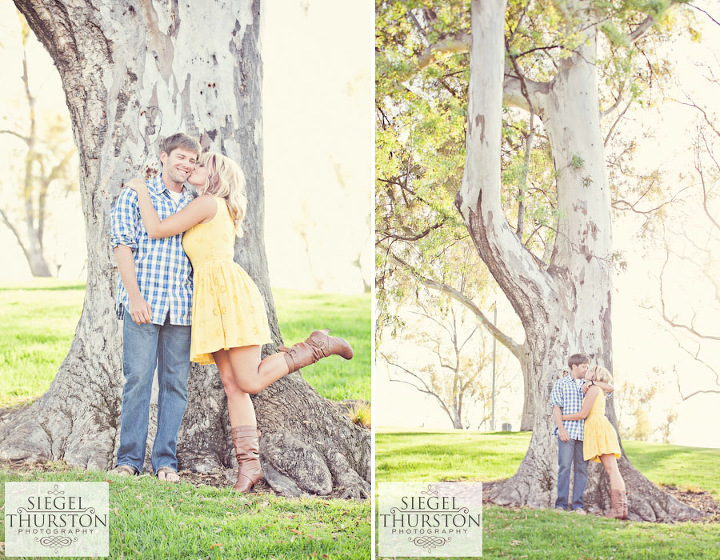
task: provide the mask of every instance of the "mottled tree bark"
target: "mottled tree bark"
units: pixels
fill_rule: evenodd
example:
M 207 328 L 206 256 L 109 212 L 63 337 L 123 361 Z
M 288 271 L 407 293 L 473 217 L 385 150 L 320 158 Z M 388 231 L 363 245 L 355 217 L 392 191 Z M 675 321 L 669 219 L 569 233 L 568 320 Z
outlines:
M 521 243 L 505 219 L 501 208 L 500 149 L 503 97 L 523 101 L 517 93 L 518 79 L 504 81 L 504 32 L 505 0 L 473 0 L 471 62 L 465 175 L 456 202 L 480 254 L 520 317 L 526 336 L 522 361 L 527 390 L 534 393 L 533 432 L 529 449 L 514 477 L 492 486 L 488 493 L 497 504 L 551 507 L 556 493 L 557 445 L 549 400 L 552 383 L 560 377 L 568 355 L 579 351 L 612 370 L 611 307 L 611 231 L 610 194 L 605 171 L 605 157 L 600 125 L 594 24 L 580 2 L 568 1 L 564 6 L 578 18 L 586 39 L 569 58 L 562 60 L 552 83 L 525 83 L 533 105 L 545 125 L 552 148 L 557 180 L 559 216 L 557 239 L 549 265 L 539 262 Z M 700 514 L 657 489 L 623 457 L 619 464 L 630 494 L 630 509 L 632 518 L 669 521 L 694 518 Z M 592 468 L 585 500 L 589 510 L 603 511 L 609 502 L 607 479 L 601 469 Z M 617 426 L 611 398 L 607 412 L 613 424 Z
M 48 392 L 29 408 L 5 414 L 0 423 L 0 458 L 43 460 L 63 459 L 72 464 L 101 470 L 111 466 L 118 441 L 122 383 L 121 332 L 114 310 L 116 277 L 109 239 L 109 210 L 118 196 L 122 180 L 159 170 L 159 140 L 180 130 L 199 137 L 204 148 L 220 151 L 239 162 L 246 175 L 249 201 L 243 236 L 236 244 L 235 258 L 257 283 L 266 301 L 274 343 L 264 349 L 266 354 L 282 343 L 271 294 L 263 239 L 262 126 L 259 0 L 190 2 L 55 0 L 15 0 L 17 5 L 55 62 L 61 76 L 80 157 L 80 187 L 87 232 L 88 276 L 85 304 L 72 346 Z M 338 493 L 357 497 L 369 495 L 370 433 L 353 425 L 295 373 L 260 393 L 254 400 L 261 432 L 261 455 L 270 485 L 280 492 L 293 495 Z M 179 468 L 202 470 L 231 466 L 232 456 L 225 398 L 215 367 L 192 366 L 188 407 L 178 439 Z

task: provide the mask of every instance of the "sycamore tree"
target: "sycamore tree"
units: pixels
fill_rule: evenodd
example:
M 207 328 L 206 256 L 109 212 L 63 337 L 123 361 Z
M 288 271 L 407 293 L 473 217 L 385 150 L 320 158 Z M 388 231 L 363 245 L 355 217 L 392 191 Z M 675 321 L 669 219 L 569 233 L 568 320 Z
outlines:
M 89 468 L 104 469 L 112 466 L 119 435 L 122 376 L 121 330 L 114 311 L 116 283 L 115 264 L 108 238 L 109 212 L 126 178 L 159 171 L 159 140 L 182 130 L 197 137 L 204 148 L 220 151 L 239 163 L 247 179 L 248 206 L 241 239 L 236 240 L 235 257 L 257 284 L 265 300 L 273 341 L 263 352 L 274 352 L 282 342 L 270 287 L 264 243 L 263 137 L 262 119 L 261 4 L 260 0 L 217 1 L 185 3 L 131 2 L 57 2 L 53 0 L 15 0 L 16 5 L 54 61 L 62 81 L 80 161 L 80 189 L 86 230 L 88 262 L 87 288 L 83 311 L 69 352 L 48 391 L 29 408 L 0 412 L 0 459 L 59 460 Z M 296 373 L 287 376 L 254 397 L 261 437 L 260 457 L 267 482 L 278 492 L 287 495 L 317 494 L 368 497 L 370 485 L 370 432 L 354 424 Z M 193 365 L 190 373 L 188 405 L 178 439 L 178 467 L 200 471 L 234 466 L 225 396 L 215 368 Z M 150 441 L 156 427 L 150 424 Z
M 505 1 L 473 2 L 471 61 L 465 175 L 456 202 L 478 251 L 511 302 L 524 327 L 533 388 L 545 401 L 568 353 L 576 348 L 612 369 L 611 274 L 612 255 L 611 218 L 611 194 L 607 180 L 597 72 L 599 23 L 608 20 L 614 24 L 608 33 L 620 34 L 625 45 L 638 40 L 663 13 L 658 12 L 626 14 L 599 4 L 572 1 L 553 4 L 557 11 L 548 10 L 571 40 L 562 44 L 566 56 L 559 58 L 549 81 L 517 65 L 505 66 Z M 541 262 L 518 241 L 503 216 L 500 192 L 502 102 L 535 109 L 547 130 L 554 162 L 559 214 L 555 242 L 549 262 Z M 517 473 L 509 480 L 496 485 L 490 492 L 497 504 L 523 503 L 546 506 L 551 503 L 556 467 L 555 445 L 549 408 L 535 410 L 531 445 Z M 642 519 L 685 519 L 699 514 L 663 493 L 634 469 L 624 454 L 619 464 L 630 493 L 631 514 Z M 603 509 L 607 498 L 607 482 L 597 469 L 591 469 L 586 504 Z M 612 403 L 607 414 L 615 421 Z
M 376 253 L 378 313 L 378 333 L 396 324 L 395 304 L 412 302 L 417 284 L 454 299 L 467 308 L 479 325 L 490 332 L 519 360 L 522 346 L 493 324 L 482 301 L 492 301 L 497 288 L 474 249 L 466 228 L 454 207 L 453 199 L 461 183 L 464 154 L 464 126 L 467 98 L 468 57 L 466 40 L 449 48 L 454 55 L 435 62 L 423 52 L 433 38 L 454 33 L 454 26 L 463 26 L 469 14 L 461 2 L 453 1 L 431 8 L 432 2 L 378 2 L 376 18 L 377 71 L 376 80 Z M 522 143 L 525 133 L 522 123 L 512 123 L 505 140 L 505 151 L 517 171 L 518 163 L 512 156 L 512 147 Z M 532 408 L 532 393 L 526 390 L 521 425 L 530 429 L 529 412 Z M 532 157 L 542 159 L 542 151 L 535 151 Z
M 617 185 L 608 182 L 607 149 L 628 107 L 643 97 L 642 88 L 664 70 L 654 54 L 655 44 L 668 38 L 673 15 L 681 9 L 672 3 L 548 1 L 493 1 L 463 2 L 378 2 L 378 7 L 392 23 L 383 37 L 395 56 L 379 67 L 395 83 L 388 96 L 399 90 L 409 98 L 391 105 L 399 113 L 420 91 L 417 73 L 431 72 L 440 89 L 448 91 L 466 70 L 469 81 L 467 96 L 461 87 L 452 96 L 469 102 L 463 123 L 466 134 L 464 152 L 450 155 L 463 171 L 461 184 L 437 181 L 422 192 L 418 188 L 418 165 L 399 166 L 394 191 L 386 196 L 393 205 L 410 197 L 420 211 L 407 212 L 406 231 L 396 227 L 397 236 L 378 253 L 394 260 L 392 250 L 418 235 L 444 227 L 447 208 L 427 199 L 429 193 L 446 192 L 461 214 L 465 234 L 515 310 L 526 338 L 515 345 L 523 371 L 525 391 L 537 400 L 526 408 L 534 433 L 527 453 L 514 478 L 493 485 L 487 493 L 498 504 L 550 507 L 557 470 L 556 445 L 548 400 L 551 385 L 561 374 L 568 354 L 580 351 L 613 370 L 611 306 L 612 273 L 616 257 L 612 243 L 612 211 Z M 623 457 L 619 465 L 629 487 L 632 517 L 650 520 L 688 519 L 698 513 L 659 491 Z M 593 464 L 585 500 L 591 510 L 604 510 L 610 502 L 607 480 Z M 642 184 L 623 194 L 647 196 Z M 392 122 L 393 114 L 384 108 L 378 120 Z M 437 142 L 449 140 L 441 121 Z M 396 160 L 397 148 L 386 150 L 388 161 Z M 615 422 L 614 407 L 609 399 L 607 414 Z M 414 265 L 405 255 L 399 255 L 407 264 Z M 615 158 L 631 155 L 626 149 Z

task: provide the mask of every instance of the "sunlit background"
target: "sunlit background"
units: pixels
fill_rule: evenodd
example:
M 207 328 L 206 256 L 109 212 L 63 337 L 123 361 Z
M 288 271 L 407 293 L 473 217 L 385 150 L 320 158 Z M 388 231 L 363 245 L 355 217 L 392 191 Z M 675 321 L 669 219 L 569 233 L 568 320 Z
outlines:
M 373 14 L 370 2 L 292 1 L 264 2 L 262 50 L 264 63 L 264 165 L 266 240 L 271 282 L 274 287 L 352 293 L 368 291 L 373 281 L 371 198 L 373 186 Z M 719 448 L 720 394 L 709 392 L 682 401 L 678 381 L 684 396 L 698 390 L 718 390 L 717 379 L 678 345 L 687 343 L 663 325 L 657 307 L 662 251 L 649 252 L 636 239 L 643 217 L 626 215 L 614 223 L 614 246 L 624 254 L 628 269 L 616 273 L 613 308 L 615 386 L 636 391 L 654 387 L 654 396 L 640 410 L 618 391 L 615 403 L 621 425 L 631 432 L 641 420 L 648 422 L 648 440 Z M 648 169 L 662 169 L 670 179 L 667 189 L 673 190 L 672 178 L 691 172 L 694 162 L 692 147 L 697 111 L 675 102 L 688 92 L 706 103 L 714 93 L 707 89 L 699 65 L 712 61 L 720 50 L 720 27 L 704 24 L 702 42 L 680 41 L 667 47 L 682 87 L 668 94 L 663 105 L 628 116 L 625 124 L 642 140 L 635 164 Z M 50 186 L 45 251 L 52 274 L 64 280 L 83 281 L 86 271 L 84 228 L 76 179 Z M 374 425 L 449 429 L 452 425 L 436 403 L 407 385 L 389 381 L 390 370 L 381 360 L 374 374 L 373 415 Z M 20 49 L 20 26 L 12 2 L 0 1 L 0 63 L 5 72 L 0 130 L 12 130 L 25 110 Z M 37 114 L 51 120 L 62 114 L 66 124 L 55 131 L 59 145 L 72 140 L 59 77 L 44 49 L 31 37 L 27 45 L 31 89 L 37 97 Z M 519 426 L 523 387 L 518 363 L 498 344 L 495 428 Z M 17 186 L 22 179 L 24 144 L 15 135 L 0 134 L 6 165 L 0 185 L 0 207 L 16 219 L 22 209 Z M 704 280 L 689 267 L 671 270 L 665 296 L 680 310 L 692 305 L 702 310 L 702 299 L 714 297 L 703 290 Z M 11 230 L 0 219 L 0 284 L 20 284 L 33 278 L 25 258 Z M 432 358 L 415 345 L 394 342 L 385 337 L 383 347 L 409 358 L 407 363 L 421 368 Z M 506 299 L 497 294 L 498 324 L 521 340 L 522 332 Z M 476 401 L 470 429 L 490 430 L 490 422 L 481 420 L 490 403 Z M 720 354 L 709 344 L 702 358 L 719 368 Z M 483 373 L 483 383 L 489 383 L 490 369 Z M 669 436 L 662 433 L 670 415 Z
M 373 12 L 370 2 L 337 3 L 330 0 L 263 2 L 262 54 L 264 63 L 263 106 L 266 243 L 272 287 L 347 293 L 369 291 L 372 280 L 371 198 L 372 194 Z M 51 274 L 65 280 L 84 280 L 86 272 L 85 235 L 77 186 L 77 157 L 71 165 L 75 172 L 68 182 L 56 181 L 49 188 L 45 251 Z M 22 120 L 28 113 L 22 78 L 20 26 L 13 2 L 0 1 L 0 62 L 4 71 L 3 108 L 0 112 L 0 128 L 24 132 Z M 56 132 L 72 143 L 69 120 L 58 74 L 44 48 L 31 36 L 26 44 L 31 92 L 36 96 L 38 121 L 62 119 L 64 129 Z M 15 221 L 22 236 L 25 232 L 17 183 L 22 181 L 26 146 L 16 135 L 0 133 L 0 145 L 5 155 L 5 171 L 0 190 L 0 204 Z M 0 219 L 0 243 L 4 264 L 0 269 L 0 283 L 19 283 L 33 278 L 29 266 L 11 230 Z
M 666 256 L 660 239 L 639 239 L 645 215 L 628 212 L 615 214 L 613 222 L 613 247 L 627 268 L 616 267 L 612 305 L 614 362 L 615 408 L 623 437 L 693 446 L 720 447 L 720 432 L 715 428 L 720 420 L 720 344 L 715 340 L 706 340 L 700 345 L 680 329 L 671 330 L 661 318 L 659 277 Z M 712 336 L 718 337 L 718 291 L 712 280 L 720 269 L 720 247 L 701 232 L 708 222 L 698 198 L 700 187 L 693 145 L 697 137 L 697 124 L 704 119 L 699 111 L 687 105 L 689 98 L 710 108 L 717 106 L 718 86 L 710 83 L 709 66 L 717 70 L 720 47 L 720 7 L 716 1 L 697 2 L 714 17 L 715 22 L 696 11 L 701 40 L 696 42 L 687 36 L 662 46 L 677 85 L 661 93 L 662 100 L 657 106 L 638 107 L 622 120 L 623 134 L 639 142 L 633 161 L 639 175 L 657 171 L 662 178 L 663 199 L 670 200 L 675 194 L 682 203 L 667 206 L 665 220 L 673 250 L 694 257 L 699 267 L 674 259 L 666 271 L 664 289 L 668 315 L 683 323 L 694 322 L 697 328 Z M 436 399 L 391 378 L 412 381 L 410 375 L 378 358 L 374 379 L 374 419 L 376 426 L 435 429 L 452 429 L 452 423 Z M 523 399 L 523 384 L 519 364 L 502 345 L 497 344 L 495 428 L 519 428 Z M 379 349 L 398 358 L 400 365 L 416 373 L 433 362 L 437 365 L 437 356 L 415 342 L 395 338 L 388 328 L 379 343 Z M 497 299 L 498 325 L 521 343 L 524 339 L 520 324 L 506 298 L 500 293 L 490 298 L 484 310 L 492 318 L 492 300 Z M 491 403 L 477 398 L 468 411 L 469 429 L 491 430 Z M 399 313 L 411 332 L 419 322 L 418 309 L 408 306 Z M 480 381 L 488 388 L 492 385 L 492 359 L 484 366 Z M 693 242 L 709 248 L 712 259 L 705 263 Z M 426 320 L 423 327 L 439 341 L 444 335 L 440 328 L 432 329 Z M 461 331 L 466 337 L 477 322 L 468 317 Z M 677 234 L 686 231 L 692 242 Z M 488 344 L 484 353 L 492 355 Z

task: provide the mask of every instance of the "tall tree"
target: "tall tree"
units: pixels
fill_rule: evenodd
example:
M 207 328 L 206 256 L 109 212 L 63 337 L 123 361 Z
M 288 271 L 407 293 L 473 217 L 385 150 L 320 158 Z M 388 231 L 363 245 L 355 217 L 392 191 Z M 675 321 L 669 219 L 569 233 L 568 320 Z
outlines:
M 383 0 L 377 3 L 377 80 L 376 97 L 377 131 L 376 244 L 378 251 L 378 292 L 379 326 L 393 319 L 387 310 L 392 302 L 413 291 L 399 289 L 404 277 L 411 276 L 414 282 L 448 295 L 467 307 L 483 328 L 487 330 L 522 363 L 523 344 L 495 325 L 479 302 L 498 288 L 477 256 L 471 256 L 459 262 L 448 259 L 448 253 L 461 245 L 474 252 L 471 239 L 453 204 L 454 195 L 460 188 L 464 158 L 464 135 L 468 78 L 469 16 L 468 3 L 462 0 L 441 3 L 425 0 L 406 2 Z M 506 215 L 517 224 L 515 230 L 526 246 L 541 256 L 552 249 L 556 217 L 553 177 L 546 135 L 533 122 L 506 111 L 504 115 L 503 152 L 503 198 Z M 529 389 L 526 369 L 522 368 L 525 382 L 524 399 L 520 425 L 522 430 L 531 430 L 536 395 Z
M 557 379 L 569 352 L 582 351 L 612 370 L 611 275 L 611 196 L 606 177 L 604 144 L 600 124 L 600 106 L 598 76 L 598 21 L 618 14 L 601 12 L 604 4 L 571 0 L 553 3 L 548 11 L 572 41 L 560 47 L 565 52 L 554 67 L 546 66 L 547 79 L 532 79 L 505 54 L 505 0 L 472 0 L 472 36 L 465 174 L 456 202 L 478 251 L 520 317 L 526 336 L 524 360 L 528 367 L 531 388 L 541 402 L 547 402 L 552 382 Z M 504 217 L 501 196 L 501 143 L 503 102 L 529 111 L 531 106 L 547 129 L 557 180 L 558 225 L 553 251 L 547 264 L 524 248 Z M 557 470 L 553 422 L 547 408 L 535 408 L 531 444 L 515 476 L 492 487 L 489 494 L 496 503 L 550 507 Z M 619 464 L 630 493 L 630 514 L 645 520 L 689 519 L 700 514 L 660 491 L 634 468 L 623 454 Z M 591 508 L 606 509 L 609 495 L 607 481 L 593 464 L 585 501 Z M 622 37 L 628 45 L 637 40 L 663 13 L 655 7 L 648 13 L 636 12 L 632 18 L 624 17 L 629 30 Z M 610 400 L 607 415 L 616 423 Z
M 0 217 L 18 241 L 34 277 L 48 277 L 52 275 L 44 245 L 46 227 L 48 197 L 51 185 L 58 183 L 67 191 L 75 187 L 76 169 L 73 165 L 73 158 L 77 152 L 67 131 L 68 121 L 58 114 L 38 115 L 37 96 L 31 88 L 28 58 L 28 42 L 32 33 L 24 18 L 20 16 L 22 63 L 21 81 L 23 85 L 24 103 L 27 107 L 27 114 L 20 117 L 17 127 L 0 130 L 0 134 L 6 134 L 18 139 L 24 144 L 25 154 L 19 201 L 21 205 L 22 226 L 18 222 L 15 213 L 8 207 L 0 209 Z
M 521 419 L 522 430 L 531 430 L 537 396 L 530 386 L 530 364 L 523 360 L 526 342 L 508 337 L 508 332 L 495 328 L 477 303 L 477 284 L 468 283 L 461 290 L 452 277 L 452 267 L 443 265 L 445 248 L 460 243 L 471 243 L 465 226 L 452 211 L 452 200 L 460 187 L 464 156 L 464 134 L 469 67 L 470 23 L 469 1 L 378 0 L 376 34 L 377 179 L 376 196 L 379 325 L 391 319 L 385 304 L 403 296 L 395 281 L 407 269 L 419 283 L 444 291 L 471 309 L 481 323 L 519 360 L 523 372 L 525 396 Z M 518 75 L 521 84 L 505 97 L 501 154 L 502 176 L 502 210 L 516 235 L 534 256 L 546 264 L 550 261 L 558 230 L 557 172 L 547 130 L 522 82 L 551 83 L 555 70 L 581 39 L 560 3 L 517 0 L 508 3 L 504 43 L 508 73 Z M 629 108 L 652 101 L 654 85 L 668 76 L 668 66 L 655 52 L 657 45 L 668 38 L 670 27 L 663 24 L 661 33 L 642 34 L 643 28 L 631 42 L 621 30 L 639 24 L 646 18 L 643 6 L 633 2 L 606 4 L 592 1 L 587 10 L 597 13 L 602 43 L 595 65 L 603 126 L 602 135 L 610 165 L 612 206 L 615 211 L 641 212 L 649 219 L 659 213 L 664 204 L 654 204 L 650 211 L 643 202 L 664 196 L 655 172 L 646 177 L 636 172 L 630 162 L 636 144 L 623 136 L 621 123 Z M 580 156 L 570 159 L 574 166 L 583 165 Z M 480 287 L 485 291 L 499 289 L 491 283 Z M 613 252 L 613 260 L 621 265 L 619 251 Z
M 243 238 L 236 243 L 235 258 L 256 282 L 265 299 L 274 341 L 267 350 L 274 351 L 281 342 L 268 276 L 263 239 L 262 128 L 260 34 L 260 0 L 243 0 L 231 3 L 214 0 L 202 3 L 58 2 L 50 0 L 16 0 L 16 4 L 50 54 L 60 72 L 80 156 L 80 188 L 87 232 L 88 276 L 85 303 L 72 346 L 48 392 L 29 408 L 4 414 L 0 428 L 0 458 L 63 459 L 72 464 L 102 469 L 111 465 L 119 436 L 119 414 L 122 384 L 120 334 L 114 312 L 116 277 L 107 235 L 109 212 L 124 179 L 158 170 L 158 140 L 181 129 L 198 137 L 204 147 L 220 151 L 239 162 L 247 177 L 248 205 Z M 254 397 L 261 437 L 261 456 L 267 480 L 276 491 L 292 496 L 304 493 L 368 496 L 370 475 L 370 433 L 353 424 L 309 386 L 299 374 L 291 374 Z M 178 439 L 179 468 L 203 470 L 231 465 L 232 457 L 224 394 L 214 369 L 192 366 L 189 390 L 190 400 Z

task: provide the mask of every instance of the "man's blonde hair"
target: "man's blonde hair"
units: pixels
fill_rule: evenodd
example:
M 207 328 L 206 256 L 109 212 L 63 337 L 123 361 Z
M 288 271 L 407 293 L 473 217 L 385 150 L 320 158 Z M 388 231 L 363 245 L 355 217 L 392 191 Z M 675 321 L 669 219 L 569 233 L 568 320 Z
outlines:
M 243 237 L 241 225 L 246 213 L 247 206 L 246 183 L 244 174 L 237 163 L 224 155 L 214 152 L 206 152 L 200 158 L 200 163 L 208 167 L 208 173 L 205 193 L 220 197 L 225 199 L 238 237 Z
M 594 379 L 602 382 L 609 383 L 612 379 L 612 375 L 608 369 L 597 364 L 594 368 Z

